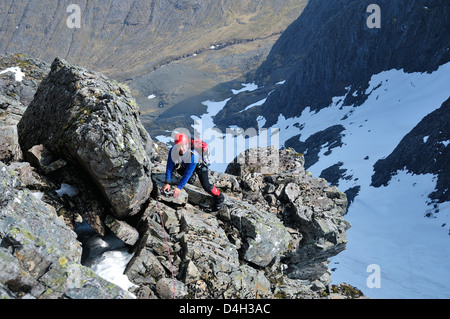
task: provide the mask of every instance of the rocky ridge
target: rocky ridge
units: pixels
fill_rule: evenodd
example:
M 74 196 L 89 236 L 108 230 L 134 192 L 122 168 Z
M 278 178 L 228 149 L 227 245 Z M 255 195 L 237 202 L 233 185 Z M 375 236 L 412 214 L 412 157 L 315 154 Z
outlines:
M 252 149 L 239 156 L 225 173 L 211 172 L 212 181 L 227 195 L 224 208 L 215 214 L 209 211 L 210 196 L 203 191 L 197 181 L 187 185 L 179 199 L 162 196 L 159 191 L 164 180 L 165 162 L 168 151 L 166 146 L 152 142 L 150 137 L 139 129 L 138 110 L 125 88 L 97 73 L 74 66 L 56 58 L 47 77 L 42 81 L 31 103 L 19 117 L 17 148 L 22 150 L 22 155 L 1 158 L 0 245 L 0 261 L 3 270 L 0 275 L 0 295 L 5 298 L 68 298 L 72 299 L 151 298 L 221 298 L 319 298 L 349 297 L 337 292 L 343 289 L 330 287 L 331 274 L 328 268 L 328 259 L 346 248 L 346 232 L 351 226 L 344 218 L 347 206 L 347 197 L 324 179 L 312 177 L 304 168 L 304 157 L 290 149 Z M 93 239 L 113 237 L 133 256 L 127 264 L 125 274 L 133 284 L 127 291 L 103 279 L 89 268 L 94 257 L 100 258 L 115 249 L 89 245 Z M 142 180 L 147 181 L 148 193 L 144 195 L 138 212 L 130 210 L 118 215 L 115 204 L 122 194 L 101 190 L 115 184 L 127 190 L 129 195 L 142 194 L 135 186 Z M 71 153 L 70 132 L 65 136 L 52 130 L 61 123 L 67 123 L 64 131 L 83 132 L 79 139 L 100 131 L 104 138 L 80 144 Z M 89 158 L 88 163 L 104 165 L 117 158 L 123 164 L 104 170 L 90 169 L 78 153 L 101 157 L 98 162 Z M 133 168 L 136 173 L 111 179 L 119 169 Z M 123 147 L 103 148 L 105 139 L 114 147 L 117 138 L 124 136 Z M 51 95 L 51 91 L 60 92 L 63 100 L 72 102 L 62 103 Z M 27 131 L 32 125 L 37 139 L 33 141 Z M 89 237 L 80 229 L 87 224 L 91 228 Z M 75 192 L 63 192 L 66 184 L 74 186 Z M 55 116 L 56 106 L 69 108 Z M 142 154 L 145 161 L 134 160 L 136 154 Z M 109 93 L 97 94 L 104 88 L 112 88 Z M 4 111 L 6 119 L 18 115 Z M 354 290 L 356 298 L 363 296 L 358 290 Z M 89 108 L 96 111 L 78 113 Z M 39 116 L 39 121 L 34 120 L 32 114 Z M 259 159 L 249 162 L 249 158 Z

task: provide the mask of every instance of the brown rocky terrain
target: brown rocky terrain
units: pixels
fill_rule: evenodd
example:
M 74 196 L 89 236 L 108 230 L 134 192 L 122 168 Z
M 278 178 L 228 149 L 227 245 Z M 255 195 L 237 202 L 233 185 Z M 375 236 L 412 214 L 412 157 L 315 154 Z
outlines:
M 148 122 L 152 122 L 164 113 L 163 122 L 165 126 L 169 125 L 164 119 L 187 109 L 193 114 L 205 111 L 201 104 L 209 90 L 221 83 L 237 79 L 261 64 L 280 35 L 301 13 L 308 0 L 270 0 L 254 1 L 230 0 L 208 1 L 186 0 L 165 0 L 161 1 L 135 0 L 77 1 L 80 11 L 80 28 L 69 28 L 66 21 L 76 13 L 68 8 L 72 1 L 30 1 L 6 1 L 0 3 L 0 16 L 4 17 L 0 27 L 0 54 L 23 53 L 50 63 L 58 56 L 71 63 L 93 69 L 129 85 L 140 107 L 145 127 L 149 127 Z M 155 95 L 154 99 L 148 100 L 149 95 Z M 183 125 L 187 126 L 184 118 Z

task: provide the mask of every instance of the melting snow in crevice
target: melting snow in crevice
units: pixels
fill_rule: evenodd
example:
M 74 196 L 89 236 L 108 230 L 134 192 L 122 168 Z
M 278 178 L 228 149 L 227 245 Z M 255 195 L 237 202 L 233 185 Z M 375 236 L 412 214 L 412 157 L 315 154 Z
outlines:
M 64 196 L 62 195 L 67 195 L 70 197 L 74 197 L 78 195 L 79 193 L 78 189 L 68 184 L 64 183 L 62 183 L 60 189 L 56 190 L 57 195 L 60 197 Z
M 347 233 L 348 239 L 347 249 L 331 260 L 330 266 L 334 283 L 346 282 L 359 288 L 370 298 L 449 298 L 450 240 L 449 232 L 450 218 L 450 203 L 434 204 L 427 196 L 435 190 L 437 178 L 433 174 L 416 175 L 400 170 L 385 187 L 375 188 L 370 186 L 374 163 L 387 157 L 407 134 L 426 116 L 440 107 L 450 97 L 450 62 L 431 73 L 406 73 L 402 70 L 390 70 L 374 75 L 366 92 L 368 98 L 360 107 L 342 106 L 346 96 L 335 97 L 329 107 L 313 112 L 307 107 L 299 117 L 287 118 L 280 114 L 277 124 L 271 128 L 280 128 L 279 144 L 282 148 L 288 139 L 301 134 L 300 140 L 304 141 L 312 135 L 335 125 L 341 125 L 346 128 L 342 133 L 342 146 L 331 150 L 321 149 L 319 161 L 308 169 L 316 177 L 320 176 L 323 170 L 339 162 L 343 163 L 341 168 L 347 170 L 347 178 L 340 180 L 338 186 L 341 192 L 360 185 L 360 192 L 350 207 L 346 218 L 353 226 Z M 214 127 L 213 116 L 226 106 L 227 100 L 220 102 L 205 102 L 209 112 L 203 116 L 193 118 L 202 123 L 203 130 Z M 368 281 L 372 273 L 369 265 L 378 265 L 380 272 L 380 288 L 372 288 Z M 224 171 L 227 164 L 211 166 L 213 170 Z M 260 129 L 266 121 L 262 115 L 257 120 Z M 250 148 L 251 142 L 240 146 L 240 151 Z M 427 217 L 430 210 L 439 212 Z M 450 141 L 443 141 L 445 146 Z
M 101 257 L 97 260 L 95 264 L 91 265 L 90 267 L 96 274 L 105 279 L 127 291 L 131 288 L 136 286 L 129 279 L 124 273 L 126 267 L 134 255 L 130 254 L 127 248 L 123 248 L 119 250 L 113 250 L 104 252 Z
M 95 232 L 93 228 L 84 221 L 75 224 L 75 232 L 77 233 L 78 239 L 82 244 L 83 248 L 83 257 L 82 264 L 91 268 L 97 275 L 127 291 L 135 285 L 129 281 L 128 277 L 124 274 L 125 269 L 132 258 L 133 254 L 129 252 L 127 245 L 113 234 L 109 234 L 104 237 L 102 237 Z M 79 195 L 79 190 L 68 184 L 62 183 L 60 189 L 55 191 L 59 197 L 66 195 L 70 197 L 74 197 Z M 42 198 L 43 193 L 36 192 L 32 194 L 37 198 Z
M 76 232 L 80 241 L 83 246 L 83 254 L 82 263 L 93 270 L 97 275 L 127 291 L 131 288 L 135 286 L 124 273 L 125 269 L 132 258 L 133 254 L 129 252 L 129 249 L 127 245 L 113 234 L 112 233 L 102 237 L 95 232 L 84 220 L 82 223 L 76 223 Z

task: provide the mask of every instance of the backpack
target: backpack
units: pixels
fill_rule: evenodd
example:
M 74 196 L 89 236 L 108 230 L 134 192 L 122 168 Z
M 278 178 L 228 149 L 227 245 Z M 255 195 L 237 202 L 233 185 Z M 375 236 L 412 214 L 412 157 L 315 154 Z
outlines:
M 200 139 L 191 139 L 191 149 L 197 151 L 201 156 L 202 160 L 205 164 L 209 162 L 209 158 L 210 152 L 208 144 Z

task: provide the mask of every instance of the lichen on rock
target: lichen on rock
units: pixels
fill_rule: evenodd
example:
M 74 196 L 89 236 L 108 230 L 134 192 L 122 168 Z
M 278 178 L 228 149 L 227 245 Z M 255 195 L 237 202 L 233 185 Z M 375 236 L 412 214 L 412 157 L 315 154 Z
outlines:
M 73 162 L 88 173 L 110 204 L 117 218 L 122 218 L 139 213 L 142 205 L 149 197 L 152 187 L 150 175 L 151 168 L 152 140 L 140 122 L 137 106 L 126 87 L 105 77 L 104 75 L 71 65 L 57 57 L 53 63 L 49 75 L 40 85 L 35 98 L 27 109 L 18 125 L 19 141 L 24 152 L 26 152 L 35 145 L 44 145 L 50 152 Z

